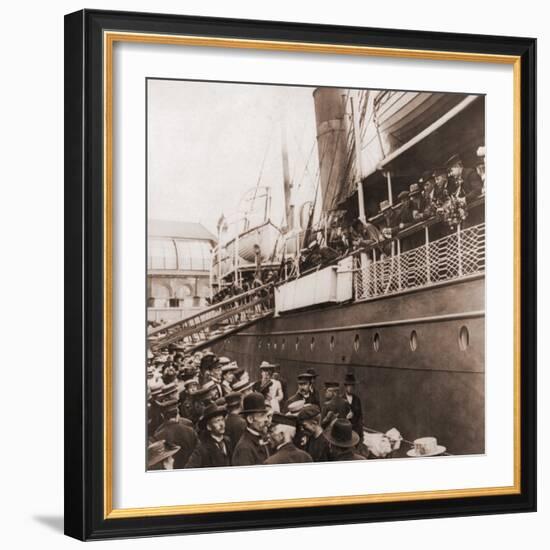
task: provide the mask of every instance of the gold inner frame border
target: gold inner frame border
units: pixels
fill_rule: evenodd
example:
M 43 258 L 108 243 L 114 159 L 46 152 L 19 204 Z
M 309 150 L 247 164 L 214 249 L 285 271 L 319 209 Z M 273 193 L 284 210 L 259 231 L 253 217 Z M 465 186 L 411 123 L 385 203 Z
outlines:
M 104 212 L 104 348 L 103 352 L 104 426 L 104 519 L 151 517 L 177 515 L 342 505 L 505 495 L 521 494 L 520 414 L 521 344 L 520 322 L 521 318 L 521 247 L 521 192 L 521 61 L 519 56 L 443 51 L 421 50 L 310 43 L 161 34 L 103 31 L 103 77 L 104 167 L 103 176 Z M 509 486 L 394 493 L 250 501 L 117 509 L 113 508 L 112 425 L 113 400 L 112 385 L 113 366 L 112 361 L 112 276 L 113 154 L 112 145 L 113 123 L 113 47 L 116 42 L 126 42 L 155 44 L 265 50 L 310 53 L 487 63 L 508 64 L 513 66 L 514 130 L 514 304 L 514 484 Z

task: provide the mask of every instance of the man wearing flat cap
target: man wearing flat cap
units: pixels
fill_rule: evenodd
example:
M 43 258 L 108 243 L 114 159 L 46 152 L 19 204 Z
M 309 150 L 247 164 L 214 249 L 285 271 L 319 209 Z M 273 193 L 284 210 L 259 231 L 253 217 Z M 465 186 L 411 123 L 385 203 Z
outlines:
M 225 418 L 227 414 L 225 407 L 221 407 L 213 403 L 206 408 L 199 422 L 201 429 L 200 441 L 187 462 L 185 468 L 218 467 L 231 466 L 232 446 L 231 441 L 225 434 Z
M 264 394 L 253 392 L 244 396 L 241 414 L 246 422 L 246 428 L 237 444 L 233 453 L 232 464 L 237 466 L 263 464 L 265 460 L 269 457 L 268 443 L 265 438 L 268 432 L 270 421 L 271 410 L 266 406 Z
M 312 404 L 308 404 L 299 413 L 297 419 L 302 428 L 307 435 L 306 451 L 312 458 L 314 462 L 321 462 L 330 460 L 329 449 L 329 444 L 323 432 L 321 425 L 321 412 L 319 406 Z
M 273 413 L 272 422 L 270 429 L 270 438 L 274 452 L 269 458 L 264 461 L 265 464 L 274 464 L 303 463 L 312 462 L 311 456 L 304 451 L 299 449 L 294 445 L 293 440 L 296 434 L 297 426 L 297 417 L 283 415 L 279 413 Z

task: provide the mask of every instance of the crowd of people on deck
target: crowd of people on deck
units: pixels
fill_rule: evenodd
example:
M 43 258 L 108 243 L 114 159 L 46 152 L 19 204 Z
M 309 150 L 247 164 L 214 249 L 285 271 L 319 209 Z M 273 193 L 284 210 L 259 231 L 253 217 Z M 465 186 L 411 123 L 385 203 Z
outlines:
M 485 194 L 485 149 L 482 145 L 477 151 L 477 160 L 474 167 L 466 167 L 459 155 L 453 155 L 443 167 L 425 171 L 408 189 L 400 192 L 397 197 L 397 204 L 391 205 L 388 199 L 381 202 L 379 212 L 369 222 L 356 219 L 351 223 L 345 223 L 345 211 L 334 212 L 329 222 L 329 232 L 319 231 L 302 252 L 300 261 L 302 271 L 315 267 L 329 265 L 339 258 L 372 245 L 378 245 L 382 254 L 388 254 L 389 250 L 387 245 L 401 232 L 414 224 L 434 218 L 447 224 L 450 230 L 456 229 L 468 216 L 468 205 Z
M 392 240 L 409 227 L 431 219 L 442 222 L 452 231 L 468 217 L 468 205 L 485 194 L 485 148 L 481 145 L 477 151 L 477 161 L 473 167 L 466 167 L 459 155 L 455 154 L 441 167 L 424 171 L 409 188 L 398 193 L 396 203 L 392 205 L 388 199 L 379 203 L 379 212 L 368 221 L 358 219 L 348 222 L 345 210 L 333 211 L 320 229 L 312 229 L 306 239 L 308 245 L 301 250 L 295 259 L 285 258 L 278 270 L 262 269 L 261 262 L 257 262 L 256 270 L 238 282 L 228 280 L 207 302 L 211 305 L 219 303 L 257 288 L 286 279 L 291 279 L 300 274 L 316 268 L 328 266 L 340 259 L 359 250 L 375 246 L 382 256 L 390 254 Z M 440 237 L 446 233 L 440 230 Z
M 371 457 L 389 456 L 400 446 L 401 436 L 395 428 L 384 436 L 385 449 L 382 453 L 365 444 L 361 398 L 355 393 L 356 381 L 353 373 L 347 373 L 342 381 L 326 381 L 322 395 L 316 385 L 317 372 L 310 368 L 297 375 L 295 392 L 288 396 L 288 384 L 277 365 L 264 361 L 259 365 L 260 379 L 252 381 L 247 370 L 228 357 L 218 357 L 210 350 L 198 351 L 191 355 L 180 351 L 175 344 L 156 352 L 149 352 L 147 371 L 148 435 L 148 466 L 150 470 L 350 460 L 361 460 Z

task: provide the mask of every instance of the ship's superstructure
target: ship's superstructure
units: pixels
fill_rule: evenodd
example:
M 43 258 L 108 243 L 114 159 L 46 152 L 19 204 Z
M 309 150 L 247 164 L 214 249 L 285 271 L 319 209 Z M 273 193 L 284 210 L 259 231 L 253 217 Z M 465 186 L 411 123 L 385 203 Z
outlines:
M 453 155 L 460 155 L 466 165 L 473 164 L 484 139 L 485 97 L 473 95 L 419 92 L 317 88 L 313 93 L 317 126 L 320 201 L 313 198 L 303 224 L 294 224 L 295 211 L 287 199 L 285 205 L 286 225 L 279 228 L 269 220 L 269 191 L 255 189 L 265 200 L 263 215 L 252 224 L 248 216 L 233 235 L 224 236 L 222 223 L 210 278 L 217 293 L 227 284 L 240 290 L 209 307 L 202 321 L 180 321 L 151 334 L 152 347 L 178 341 L 191 348 L 213 345 L 216 352 L 230 355 L 252 372 L 264 360 L 281 365 L 281 373 L 293 392 L 296 374 L 312 367 L 319 374 L 318 384 L 331 379 L 342 380 L 346 372 L 354 372 L 363 401 L 365 424 L 381 432 L 396 426 L 410 440 L 429 434 L 444 442 L 452 455 L 485 452 L 485 214 L 484 187 L 466 200 L 459 190 L 449 194 L 455 212 L 444 212 L 440 208 L 392 228 L 389 220 L 403 205 L 405 191 L 411 194 Z M 285 171 L 285 190 L 292 189 Z M 313 216 L 314 205 L 320 205 L 322 211 Z

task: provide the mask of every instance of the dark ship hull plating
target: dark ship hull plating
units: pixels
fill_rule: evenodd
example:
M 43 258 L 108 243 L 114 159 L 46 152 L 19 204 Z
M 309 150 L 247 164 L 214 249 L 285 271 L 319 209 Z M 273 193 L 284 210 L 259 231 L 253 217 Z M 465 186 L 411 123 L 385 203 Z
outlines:
M 485 421 L 484 402 L 485 375 L 484 362 L 485 347 L 484 287 L 485 279 L 483 275 L 382 298 L 295 312 L 260 321 L 251 327 L 224 340 L 215 347 L 216 353 L 231 355 L 254 376 L 259 377 L 257 368 L 262 360 L 280 363 L 282 376 L 287 380 L 289 396 L 296 390 L 296 375 L 312 367 L 318 372 L 317 386 L 320 390 L 325 380 L 343 381 L 345 372 L 352 371 L 358 381 L 357 392 L 362 397 L 365 425 L 381 432 L 396 426 L 407 440 L 429 435 L 437 437 L 451 454 L 482 454 L 485 447 Z

